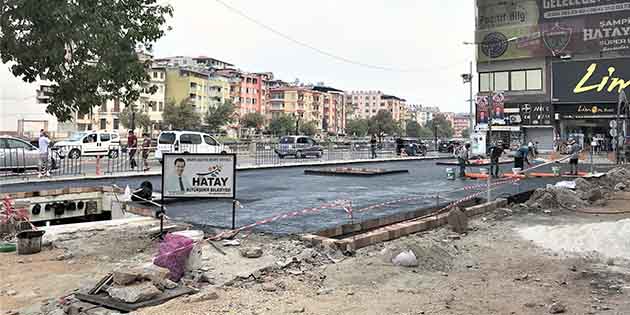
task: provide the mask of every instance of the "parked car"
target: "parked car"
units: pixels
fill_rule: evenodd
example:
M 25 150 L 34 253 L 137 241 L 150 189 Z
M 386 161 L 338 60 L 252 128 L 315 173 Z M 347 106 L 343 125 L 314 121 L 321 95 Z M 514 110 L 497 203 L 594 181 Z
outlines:
M 304 136 L 285 136 L 280 139 L 278 147 L 275 151 L 279 158 L 284 158 L 288 156 L 293 156 L 296 158 L 302 158 L 312 156 L 319 158 L 323 156 L 323 149 L 315 140 L 310 137 Z
M 438 148 L 438 151 L 442 153 L 454 153 L 455 148 L 456 148 L 463 144 L 464 143 L 458 140 L 451 140 L 447 142 L 441 142 Z
M 0 170 L 20 172 L 27 169 L 37 169 L 39 166 L 40 153 L 38 148 L 26 141 L 10 136 L 0 136 Z M 49 154 L 49 164 L 52 170 L 56 168 L 57 162 L 53 155 L 54 154 Z
M 418 155 L 425 156 L 427 151 L 427 146 L 420 140 L 416 138 L 400 138 L 397 143 L 401 146 L 401 150 L 404 150 L 408 156 L 416 156 Z
M 155 157 L 161 162 L 164 153 L 230 153 L 230 149 L 208 134 L 194 131 L 162 131 L 159 135 Z
M 57 150 L 60 158 L 65 158 L 66 156 L 71 159 L 77 159 L 83 156 L 103 156 L 107 155 L 111 158 L 117 158 L 120 154 L 120 138 L 118 134 L 114 132 L 102 131 L 89 131 L 76 133 L 69 138 L 55 143 L 53 149 Z

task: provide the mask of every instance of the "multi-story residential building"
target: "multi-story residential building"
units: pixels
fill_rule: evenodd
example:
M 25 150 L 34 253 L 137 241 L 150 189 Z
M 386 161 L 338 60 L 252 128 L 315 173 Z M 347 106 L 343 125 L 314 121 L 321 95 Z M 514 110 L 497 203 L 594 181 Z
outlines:
M 268 87 L 267 82 L 273 78 L 273 73 L 248 73 L 233 69 L 225 69 L 223 70 L 217 70 L 216 73 L 229 78 L 230 84 L 230 96 L 239 117 L 248 113 L 252 113 L 256 112 L 265 115 L 266 110 L 265 106 L 267 99 L 267 93 Z
M 311 90 L 321 92 L 323 96 L 323 115 L 322 124 L 324 131 L 335 135 L 344 134 L 346 126 L 346 95 L 344 91 L 324 86 L 315 86 Z
M 187 100 L 191 103 L 197 112 L 203 115 L 207 112 L 211 103 L 211 98 L 209 78 L 211 74 L 209 71 L 197 68 L 180 67 L 176 68 L 166 68 L 166 89 L 165 98 L 167 102 L 173 102 L 179 105 L 182 101 Z
M 421 106 L 420 110 L 416 112 L 416 119 L 418 123 L 422 126 L 426 126 L 429 121 L 433 120 L 435 114 L 440 113 L 439 107 L 435 106 Z
M 368 119 L 375 115 L 381 108 L 381 99 L 384 94 L 380 91 L 351 91 L 348 97 L 348 101 L 351 102 L 353 110 L 353 119 Z
M 454 125 L 455 115 L 457 115 L 453 112 L 440 112 L 442 113 L 438 113 L 449 123 L 450 123 L 451 127 L 455 126 Z
M 272 119 L 281 114 L 291 115 L 299 119 L 303 122 L 314 122 L 320 132 L 324 132 L 336 135 L 345 133 L 346 123 L 346 96 L 343 91 L 329 87 L 284 86 L 273 88 L 269 90 L 268 110 Z
M 150 81 L 141 95 L 142 106 L 141 108 L 146 111 L 150 119 L 154 124 L 154 128 L 158 128 L 161 121 L 163 120 L 162 115 L 166 101 L 166 68 L 162 67 L 152 67 L 149 71 Z M 147 88 L 155 87 L 154 93 L 148 93 Z
M 153 60 L 154 65 L 169 67 L 196 67 L 203 68 L 207 70 L 214 69 L 226 69 L 234 67 L 234 65 L 227 62 L 212 58 L 204 56 L 197 57 L 183 56 L 176 56 L 172 57 L 157 58 Z
M 405 111 L 406 106 L 405 104 L 406 100 L 392 95 L 382 95 L 381 98 L 380 109 L 384 109 L 389 110 L 392 114 L 394 121 L 403 122 L 406 117 L 406 109 Z
M 456 114 L 453 119 L 453 125 L 452 125 L 454 132 L 454 137 L 459 138 L 463 138 L 463 136 L 462 132 L 467 129 L 469 128 L 469 123 L 470 115 L 461 113 L 460 114 Z M 469 133 L 470 135 L 470 130 Z

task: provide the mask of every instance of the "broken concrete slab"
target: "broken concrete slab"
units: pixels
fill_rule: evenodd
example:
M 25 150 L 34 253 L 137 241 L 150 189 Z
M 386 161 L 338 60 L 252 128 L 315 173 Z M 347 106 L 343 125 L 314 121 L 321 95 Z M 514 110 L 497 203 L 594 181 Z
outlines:
M 243 257 L 250 258 L 258 258 L 262 256 L 263 252 L 261 247 L 251 247 L 247 248 L 244 248 L 240 249 L 240 253 Z
M 108 294 L 113 298 L 121 301 L 127 303 L 136 303 L 146 301 L 151 299 L 155 297 L 161 293 L 161 291 L 155 287 L 151 282 L 145 282 L 129 286 L 121 287 L 111 287 L 107 289 Z

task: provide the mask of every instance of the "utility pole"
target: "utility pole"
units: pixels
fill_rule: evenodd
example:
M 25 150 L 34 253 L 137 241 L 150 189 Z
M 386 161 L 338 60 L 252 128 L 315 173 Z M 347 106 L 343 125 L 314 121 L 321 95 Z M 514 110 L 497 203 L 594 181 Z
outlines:
M 469 85 L 469 127 L 470 133 L 472 133 L 474 126 L 474 120 L 475 114 L 474 116 L 473 95 L 473 63 L 471 60 L 470 64 L 469 73 L 462 74 L 461 76 L 465 85 L 467 82 Z

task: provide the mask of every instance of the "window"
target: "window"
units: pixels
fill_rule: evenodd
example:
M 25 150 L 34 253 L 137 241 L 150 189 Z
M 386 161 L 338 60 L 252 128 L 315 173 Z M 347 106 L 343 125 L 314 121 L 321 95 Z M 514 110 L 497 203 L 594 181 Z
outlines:
M 158 77 L 157 72 L 153 72 L 153 78 L 157 78 Z
M 159 103 L 158 101 L 159 111 L 162 112 L 163 110 L 163 106 L 164 104 L 161 100 Z
M 159 136 L 158 143 L 161 144 L 172 144 L 175 142 L 176 136 L 174 133 L 166 132 L 167 133 L 163 133 Z
M 118 130 L 119 128 L 119 119 L 114 119 L 113 124 L 113 128 L 114 130 Z
M 209 145 L 216 146 L 217 144 L 217 142 L 211 137 L 207 135 L 204 135 L 203 138 L 205 143 Z
M 107 123 L 106 119 L 102 118 L 101 120 L 100 118 L 100 129 L 106 129 L 107 127 L 106 128 Z
M 524 71 L 512 71 L 511 74 L 511 90 L 514 91 L 522 91 L 526 90 L 526 72 Z
M 97 135 L 95 134 L 90 134 L 84 138 L 83 143 L 96 143 L 97 141 Z
M 509 89 L 509 73 L 507 72 L 498 72 L 494 73 L 494 90 L 497 91 L 508 91 Z
M 100 134 L 100 141 L 103 142 L 110 141 L 110 134 L 106 133 L 102 133 L 104 134 Z
M 541 69 L 538 69 L 534 70 L 527 70 L 526 73 L 526 89 L 529 90 L 542 90 L 542 71 Z
M 257 84 L 258 83 L 258 79 L 254 78 L 252 81 L 253 84 Z
M 180 137 L 180 143 L 183 144 L 201 144 L 202 142 L 201 136 L 197 134 L 182 134 Z
M 300 144 L 308 144 L 308 139 L 309 138 L 301 137 L 297 139 L 297 143 Z
M 160 72 L 160 79 L 164 79 L 164 73 L 162 72 Z
M 492 78 L 492 74 L 490 73 L 480 73 L 479 89 L 481 92 L 485 92 L 489 91 L 493 89 Z
M 290 144 L 294 143 L 294 138 L 292 137 L 284 137 L 280 139 L 279 143 L 282 144 Z
M 19 140 L 13 139 L 6 139 L 6 140 L 8 143 L 8 147 L 12 149 L 32 150 L 34 150 L 34 147 L 31 145 L 25 142 Z
M 258 101 L 254 98 L 253 100 L 252 98 L 252 104 L 256 104 L 257 102 L 255 101 Z
M 252 83 L 252 79 L 251 78 L 247 78 L 246 81 L 246 83 L 251 84 Z

